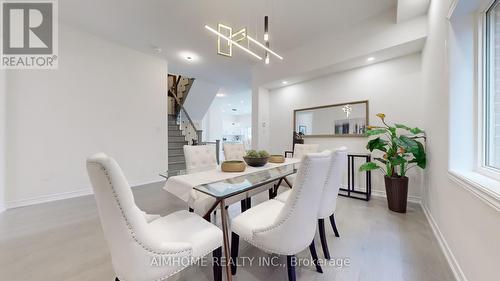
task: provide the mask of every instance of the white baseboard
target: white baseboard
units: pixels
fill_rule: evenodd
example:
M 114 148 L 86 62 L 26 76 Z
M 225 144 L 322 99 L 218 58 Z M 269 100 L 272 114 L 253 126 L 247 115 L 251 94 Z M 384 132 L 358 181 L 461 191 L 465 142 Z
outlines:
M 23 199 L 6 202 L 6 208 L 9 209 L 27 206 L 55 201 L 77 197 L 89 195 L 93 194 L 92 189 L 89 188 L 67 192 L 39 196 Z
M 376 190 L 372 189 L 372 196 L 379 197 L 387 198 L 386 194 L 385 190 Z M 422 200 L 420 196 L 413 196 L 409 195 L 408 198 L 408 202 L 416 203 L 417 204 L 421 204 L 422 202 Z
M 165 182 L 165 179 L 164 179 L 157 177 L 156 178 L 143 181 L 134 181 L 129 183 L 131 187 L 135 188 L 138 187 L 150 184 L 158 183 L 161 182 Z
M 84 196 L 91 195 L 93 194 L 93 190 L 91 188 L 82 189 L 73 191 L 54 194 L 45 195 L 23 199 L 6 202 L 3 211 L 9 209 L 27 206 L 67 199 Z M 136 181 L 131 183 L 131 187 L 137 187 L 153 183 L 162 182 L 162 180 L 158 180 L 158 178 L 154 179 L 143 181 Z M 2 211 L 2 207 L 0 204 L 0 214 Z
M 421 204 L 422 208 L 427 219 L 430 225 L 439 244 L 441 249 L 445 256 L 448 262 L 457 281 L 467 281 L 467 279 L 451 250 L 448 244 L 432 215 L 428 209 L 425 204 Z
M 415 196 L 408 196 L 408 202 L 418 203 L 422 208 L 424 213 L 439 244 L 442 251 L 445 256 L 450 267 L 457 281 L 467 281 L 467 279 L 456 259 L 453 254 L 450 248 L 433 217 L 428 209 L 422 201 L 421 197 Z M 386 192 L 381 190 L 372 190 L 372 195 L 376 197 L 382 197 L 386 198 Z

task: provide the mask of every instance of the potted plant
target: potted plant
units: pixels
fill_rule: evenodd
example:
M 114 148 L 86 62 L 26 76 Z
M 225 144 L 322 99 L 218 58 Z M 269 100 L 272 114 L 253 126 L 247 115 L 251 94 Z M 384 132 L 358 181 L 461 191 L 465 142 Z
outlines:
M 372 152 L 375 150 L 383 152 L 383 156 L 374 158 L 375 162 L 369 162 L 362 165 L 359 170 L 364 171 L 380 170 L 384 172 L 385 176 L 385 184 L 389 210 L 401 213 L 406 213 L 408 189 L 408 178 L 406 175 L 409 170 L 415 167 L 426 168 L 426 155 L 424 146 L 421 141 L 425 141 L 425 132 L 417 127 L 412 128 L 402 124 L 388 125 L 385 120 L 385 114 L 380 113 L 376 115 L 381 119 L 383 126 L 368 126 L 366 134 L 370 137 L 375 137 L 368 142 L 366 148 Z
M 267 151 L 263 150 L 256 152 L 258 151 L 253 150 L 249 150 L 246 155 L 246 156 L 243 157 L 248 166 L 259 167 L 263 166 L 267 164 L 269 158 L 269 154 Z

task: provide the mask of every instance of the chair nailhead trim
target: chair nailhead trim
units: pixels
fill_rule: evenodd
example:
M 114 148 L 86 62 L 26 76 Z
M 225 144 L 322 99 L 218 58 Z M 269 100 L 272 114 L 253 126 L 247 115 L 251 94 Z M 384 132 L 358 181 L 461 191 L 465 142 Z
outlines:
M 138 240 L 132 226 L 129 222 L 126 217 L 123 209 L 119 201 L 118 196 L 112 183 L 109 174 L 107 170 L 101 163 L 95 162 L 88 162 L 89 165 L 94 165 L 101 169 L 105 175 L 111 188 L 115 201 L 119 208 L 121 213 L 122 217 L 126 223 L 127 226 L 134 241 L 140 245 L 143 249 L 152 254 L 160 256 L 167 256 L 184 253 L 188 253 L 192 257 L 192 249 L 182 250 L 184 251 L 170 252 L 161 252 L 155 251 L 151 249 Z M 168 275 L 154 280 L 159 281 L 165 280 L 187 268 L 187 265 L 174 272 Z M 200 257 L 203 257 L 214 251 L 215 249 L 207 252 Z M 193 264 L 201 258 L 197 258 L 192 264 Z M 121 278 L 119 280 L 127 281 Z
M 252 231 L 252 236 L 253 236 L 258 233 L 262 233 L 266 232 L 271 231 L 279 227 L 283 224 L 291 217 L 295 210 L 297 199 L 300 195 L 300 193 L 299 194 L 299 195 L 294 198 L 293 204 L 291 210 L 288 215 L 275 225 L 274 225 L 270 227 Z M 246 237 L 242 237 L 244 240 L 253 245 L 265 251 L 270 252 L 277 254 L 284 255 L 296 254 L 297 253 L 292 253 L 276 252 L 278 251 L 268 249 L 260 244 L 245 238 Z M 307 177 L 303 177 L 301 183 L 300 181 L 301 186 L 303 185 L 306 180 L 310 177 L 310 163 L 308 162 L 304 162 L 306 163 L 301 164 L 301 168 L 305 166 L 305 169 Z M 323 186 L 323 188 L 326 184 L 329 178 L 329 172 L 328 175 Z M 303 192 L 302 191 L 302 188 L 301 190 L 298 192 Z

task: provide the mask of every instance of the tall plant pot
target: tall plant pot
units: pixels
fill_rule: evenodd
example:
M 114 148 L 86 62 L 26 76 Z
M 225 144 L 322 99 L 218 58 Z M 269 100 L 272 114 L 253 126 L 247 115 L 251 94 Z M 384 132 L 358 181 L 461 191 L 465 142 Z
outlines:
M 407 202 L 408 190 L 408 181 L 409 181 L 408 177 L 391 177 L 385 176 L 386 195 L 387 195 L 388 206 L 390 210 L 395 212 L 402 213 L 406 213 Z

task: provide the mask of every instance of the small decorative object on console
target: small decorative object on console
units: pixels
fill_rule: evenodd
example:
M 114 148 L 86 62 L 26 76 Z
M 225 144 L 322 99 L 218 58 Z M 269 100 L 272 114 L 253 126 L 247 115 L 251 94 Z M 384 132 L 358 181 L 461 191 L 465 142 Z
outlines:
M 282 155 L 271 155 L 269 158 L 269 162 L 272 163 L 284 163 L 285 161 L 285 157 Z
M 234 160 L 230 161 L 224 161 L 221 165 L 221 170 L 224 172 L 241 172 L 245 171 L 246 167 L 246 165 L 244 161 Z

